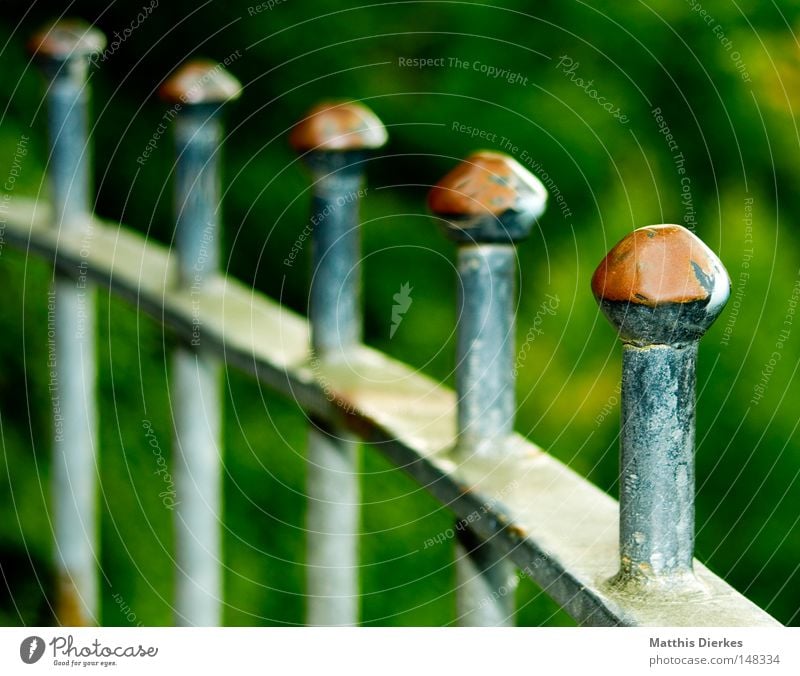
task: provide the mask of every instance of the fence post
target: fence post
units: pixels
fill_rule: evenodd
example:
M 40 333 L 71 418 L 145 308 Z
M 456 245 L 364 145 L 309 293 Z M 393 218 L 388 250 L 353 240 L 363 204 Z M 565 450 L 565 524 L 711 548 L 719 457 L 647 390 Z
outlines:
M 620 471 L 620 546 L 621 568 L 613 583 L 666 591 L 693 585 L 694 513 L 695 374 L 698 341 L 722 311 L 730 293 L 730 278 L 716 255 L 692 233 L 677 224 L 642 227 L 622 239 L 599 265 L 592 278 L 592 290 L 604 314 L 618 330 L 623 344 L 623 360 L 621 402 Z
M 484 151 L 471 155 L 441 180 L 429 193 L 429 208 L 443 223 L 445 234 L 458 245 L 459 302 L 461 312 L 458 325 L 456 370 L 458 454 L 501 460 L 506 454 L 506 441 L 513 431 L 515 412 L 514 342 L 515 312 L 515 244 L 528 236 L 534 223 L 544 212 L 548 195 L 541 183 L 512 158 L 500 153 Z M 467 626 L 513 625 L 514 591 L 518 580 L 513 566 L 493 544 L 481 541 L 467 528 L 457 527 L 458 622 Z
M 363 192 L 364 163 L 368 151 L 382 146 L 387 140 L 386 130 L 378 118 L 365 106 L 352 102 L 327 102 L 314 107 L 292 131 L 290 141 L 312 173 L 312 274 L 309 305 L 313 359 L 328 363 L 342 359 L 362 339 L 362 315 L 360 293 L 360 241 L 358 205 Z M 347 432 L 333 428 L 319 420 L 313 420 L 309 432 L 307 489 L 308 493 L 307 536 L 307 624 L 316 626 L 355 625 L 358 621 L 358 540 L 360 495 L 357 470 L 357 441 Z
M 51 296 L 54 339 L 54 356 L 47 361 L 51 372 L 51 395 L 54 415 L 53 504 L 57 577 L 56 617 L 59 624 L 74 626 L 97 624 L 99 619 L 97 517 L 97 445 L 95 315 L 95 293 L 87 283 L 86 267 L 80 266 L 55 273 Z M 47 171 L 52 193 L 53 227 L 70 233 L 83 232 L 83 246 L 88 250 L 92 238 L 88 128 L 88 67 L 91 56 L 105 48 L 105 37 L 101 32 L 79 20 L 61 20 L 35 34 L 28 46 L 48 80 L 47 101 L 50 154 Z
M 171 103 L 175 121 L 175 211 L 176 225 L 175 244 L 181 289 L 190 295 L 198 316 L 189 341 L 175 350 L 172 360 L 172 402 L 175 429 L 176 543 L 177 574 L 176 587 L 176 620 L 178 624 L 192 626 L 218 626 L 221 622 L 222 579 L 221 536 L 222 487 L 221 482 L 222 450 L 222 373 L 219 359 L 204 348 L 199 312 L 209 279 L 219 271 L 219 229 L 220 209 L 219 146 L 223 132 L 219 112 L 225 102 L 238 98 L 241 88 L 239 83 L 218 64 L 208 61 L 192 61 L 182 66 L 165 82 L 160 91 L 162 98 Z

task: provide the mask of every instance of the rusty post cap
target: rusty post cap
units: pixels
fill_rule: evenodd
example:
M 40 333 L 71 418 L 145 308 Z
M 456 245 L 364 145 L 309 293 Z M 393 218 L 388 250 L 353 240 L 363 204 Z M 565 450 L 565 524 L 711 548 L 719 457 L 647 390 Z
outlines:
M 721 261 L 697 236 L 681 226 L 668 224 L 643 227 L 632 232 L 614 246 L 595 271 L 591 283 L 593 293 L 605 315 L 617 327 L 623 340 L 639 345 L 680 343 L 699 339 L 721 313 L 730 293 L 730 279 Z
M 387 131 L 378 117 L 365 105 L 351 101 L 327 101 L 314 106 L 302 120 L 294 126 L 289 138 L 290 143 L 297 152 L 335 151 L 340 152 L 366 150 L 379 148 L 385 144 L 388 138 Z
M 182 65 L 164 82 L 159 91 L 160 97 L 167 102 L 187 105 L 204 104 L 220 104 L 238 99 L 242 89 L 240 82 L 228 72 L 222 64 L 206 59 L 197 59 L 186 62 Z
M 72 58 L 86 58 L 93 54 L 101 52 L 106 47 L 106 38 L 103 33 L 86 22 L 79 19 L 62 19 L 46 26 L 35 33 L 28 42 L 28 51 L 37 58 L 65 61 Z
M 472 154 L 446 175 L 428 192 L 428 204 L 430 211 L 445 220 L 445 232 L 450 238 L 460 242 L 501 243 L 515 242 L 528 237 L 535 221 L 544 213 L 548 196 L 545 188 L 537 178 L 508 155 L 492 151 L 480 151 Z

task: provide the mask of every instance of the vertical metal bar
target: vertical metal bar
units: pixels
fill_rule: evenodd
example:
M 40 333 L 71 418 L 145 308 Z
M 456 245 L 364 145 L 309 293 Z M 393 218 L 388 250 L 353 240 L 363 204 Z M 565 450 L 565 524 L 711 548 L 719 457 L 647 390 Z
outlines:
M 513 245 L 485 244 L 458 246 L 458 263 L 460 310 L 457 337 L 456 387 L 458 396 L 457 412 L 460 448 L 465 452 L 493 456 L 501 452 L 505 440 L 513 431 L 515 407 L 513 364 L 514 354 L 514 292 L 515 254 Z M 459 624 L 463 626 L 514 626 L 514 591 L 517 581 L 514 565 L 491 543 L 481 542 L 469 529 L 460 529 L 456 547 L 457 609 Z
M 177 577 L 176 584 L 176 623 L 186 626 L 217 626 L 221 624 L 223 592 L 221 538 L 222 506 L 222 368 L 218 359 L 204 348 L 202 337 L 201 309 L 208 280 L 219 271 L 219 222 L 220 186 L 218 154 L 222 131 L 218 113 L 222 103 L 239 96 L 240 85 L 217 64 L 201 61 L 185 64 L 162 86 L 162 96 L 173 103 L 177 112 L 175 132 L 176 159 L 175 180 L 176 249 L 180 287 L 190 294 L 197 318 L 189 343 L 176 347 L 172 359 L 172 400 L 175 430 L 176 540 Z
M 341 355 L 361 340 L 362 329 L 360 257 L 361 248 L 358 215 L 359 191 L 364 180 L 361 163 L 337 169 L 333 161 L 334 167 L 329 165 L 313 173 L 312 202 L 312 217 L 315 222 L 312 233 L 312 279 L 310 289 L 309 313 L 312 332 L 312 347 L 319 358 Z M 352 157 L 353 161 L 359 162 L 358 158 Z
M 514 564 L 507 558 L 502 550 L 490 542 L 481 541 L 469 528 L 457 529 L 456 555 L 456 579 L 457 585 L 456 604 L 457 618 L 459 626 L 514 626 L 515 600 L 515 593 L 519 580 Z
M 693 564 L 694 532 L 695 376 L 698 341 L 720 313 L 729 295 L 730 281 L 720 261 L 696 236 L 678 225 L 651 226 L 634 231 L 614 247 L 595 272 L 591 285 L 604 313 L 617 328 L 624 343 L 621 402 L 620 469 L 620 571 L 613 583 L 666 591 L 694 585 Z
M 350 626 L 358 623 L 358 543 L 360 492 L 358 477 L 358 442 L 344 431 L 331 428 L 320 421 L 314 421 L 309 430 L 307 490 L 309 498 L 307 517 L 308 540 L 307 563 L 307 623 L 316 626 Z M 329 174 L 314 173 L 312 208 L 316 222 L 312 235 L 312 275 L 309 309 L 314 354 L 321 360 L 335 360 L 362 339 L 362 317 L 360 291 L 360 233 L 358 225 L 358 200 L 345 200 L 347 195 L 357 195 L 363 180 L 361 164 Z
M 385 128 L 371 111 L 358 103 L 321 103 L 292 131 L 291 143 L 303 156 L 312 173 L 312 274 L 309 308 L 313 357 L 323 364 L 341 360 L 362 337 L 360 246 L 358 206 L 362 193 L 364 151 L 381 146 L 386 140 Z M 358 445 L 352 436 L 321 421 L 314 421 L 309 431 L 307 488 L 309 501 L 307 516 L 307 624 L 318 626 L 350 626 L 358 623 L 358 539 L 360 504 L 358 473 Z
M 53 284 L 53 321 L 55 357 L 48 365 L 52 368 L 50 391 L 54 412 L 54 481 L 53 488 L 57 579 L 56 618 L 60 625 L 83 626 L 97 624 L 99 620 L 98 586 L 97 497 L 97 418 L 95 397 L 96 363 L 94 323 L 95 299 L 93 290 L 87 286 L 85 272 L 79 267 L 55 276 Z M 91 247 L 91 208 L 89 194 L 88 94 L 87 72 L 89 56 L 103 48 L 105 39 L 102 33 L 79 21 L 61 21 L 37 33 L 29 45 L 49 81 L 47 100 L 50 152 L 48 176 L 52 191 L 54 227 L 60 230 L 84 233 L 84 248 Z
M 456 385 L 459 403 L 457 414 L 458 418 L 459 443 L 471 452 L 488 453 L 496 452 L 513 430 L 515 414 L 515 379 L 513 373 L 514 348 L 515 254 L 513 245 L 495 244 L 463 244 L 458 247 L 459 305 L 461 313 L 458 320 Z
M 473 154 L 442 179 L 430 192 L 429 203 L 432 212 L 443 218 L 445 233 L 458 244 L 458 261 L 460 313 L 457 338 L 457 368 L 456 372 L 458 441 L 456 450 L 458 454 L 501 460 L 505 454 L 506 441 L 513 431 L 516 403 L 515 395 L 514 356 L 515 243 L 528 235 L 534 222 L 544 211 L 547 194 L 541 183 L 511 158 L 498 153 L 482 152 Z M 481 541 L 470 529 L 456 528 L 459 536 L 456 548 L 457 602 L 458 623 L 464 626 L 511 626 L 514 621 L 514 594 L 518 581 L 514 566 L 501 550 L 490 542 Z
M 51 141 L 48 171 L 52 192 L 53 215 L 58 226 L 67 229 L 78 229 L 84 227 L 90 214 L 89 189 L 89 156 L 87 142 L 89 94 L 87 79 L 88 61 L 70 59 L 57 65 L 51 64 L 47 70 L 52 78 L 47 94 L 48 130 Z
M 219 271 L 219 235 L 218 231 L 220 192 L 218 150 L 222 135 L 222 126 L 214 108 L 203 105 L 193 105 L 181 111 L 175 120 L 175 147 L 176 153 L 174 210 L 176 218 L 175 242 L 182 287 L 200 291 L 210 276 Z
M 176 587 L 176 616 L 179 624 L 193 626 L 218 626 L 221 621 L 221 602 L 222 596 L 220 532 L 222 518 L 221 475 L 222 451 L 221 428 L 221 369 L 218 360 L 202 349 L 202 325 L 197 322 L 189 346 L 176 347 L 172 360 L 172 400 L 175 427 L 176 537 L 177 580 Z M 217 271 L 219 181 L 216 159 L 220 130 L 220 122 L 201 106 L 199 111 L 192 107 L 178 114 L 175 131 L 177 159 L 175 175 L 176 247 L 182 286 L 189 289 L 199 314 L 207 278 Z
M 360 516 L 360 490 L 358 478 L 358 443 L 354 438 L 314 420 L 309 430 L 307 489 L 308 493 L 307 530 L 307 624 L 314 626 L 355 626 L 359 616 L 358 538 Z
M 669 345 L 636 346 L 624 344 L 621 401 L 620 555 L 630 573 L 636 568 L 648 567 L 654 576 L 691 572 L 694 547 L 694 447 L 695 425 L 695 375 L 697 341 L 680 348 Z
M 218 360 L 203 352 L 180 347 L 172 355 L 172 396 L 175 431 L 176 541 L 177 573 L 175 611 L 177 623 L 182 626 L 217 626 L 221 623 L 222 581 L 221 525 L 222 519 L 221 459 L 222 450 L 221 429 L 221 369 Z

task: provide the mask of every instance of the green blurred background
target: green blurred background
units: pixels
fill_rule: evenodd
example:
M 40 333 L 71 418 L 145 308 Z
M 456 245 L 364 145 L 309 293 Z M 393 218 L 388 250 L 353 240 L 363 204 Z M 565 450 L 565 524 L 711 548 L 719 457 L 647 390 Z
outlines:
M 452 248 L 424 211 L 426 188 L 476 146 L 507 150 L 549 177 L 566 207 L 554 200 L 531 240 L 521 246 L 518 340 L 522 341 L 547 293 L 559 296 L 559 310 L 545 318 L 519 377 L 518 430 L 614 496 L 616 492 L 620 346 L 589 292 L 589 276 L 607 250 L 634 227 L 660 222 L 697 223 L 695 232 L 720 254 L 740 292 L 702 342 L 698 381 L 697 555 L 702 561 L 784 623 L 800 623 L 800 450 L 798 422 L 800 326 L 783 325 L 798 273 L 800 142 L 793 106 L 798 103 L 798 12 L 772 2 L 707 3 L 670 0 L 635 2 L 412 2 L 380 4 L 287 0 L 258 12 L 246 2 L 162 2 L 93 74 L 95 210 L 168 244 L 172 239 L 170 131 L 143 167 L 136 162 L 166 110 L 153 94 L 162 79 L 186 57 L 233 58 L 229 68 L 246 86 L 242 98 L 228 109 L 224 172 L 225 260 L 229 273 L 304 312 L 309 270 L 306 247 L 291 270 L 281 264 L 308 217 L 308 179 L 285 141 L 290 125 L 321 97 L 363 98 L 387 124 L 392 139 L 385 152 L 369 163 L 369 191 L 363 205 L 366 342 L 451 385 L 456 311 Z M 176 339 L 158 325 L 100 291 L 98 344 L 100 358 L 103 623 L 128 625 L 113 595 L 119 595 L 144 625 L 172 624 L 173 533 L 141 421 L 149 419 L 166 455 L 172 438 L 165 355 Z M 248 377 L 229 372 L 225 421 L 225 623 L 233 626 L 302 623 L 305 416 L 293 402 L 264 391 Z M 6 290 L 0 309 L 2 476 L 0 480 L 0 625 L 51 623 L 52 543 L 48 516 L 51 434 L 46 364 L 46 296 L 51 270 L 4 245 L 0 259 L 0 282 Z M 452 514 L 368 448 L 363 455 L 362 616 L 367 625 L 444 625 L 454 621 L 452 542 L 424 549 L 423 542 L 451 526 Z M 25 53 L 25 38 L 63 6 L 9 0 L 0 21 L 3 72 L 0 177 L 8 176 L 21 135 L 31 138 L 14 194 L 46 198 L 43 82 Z M 78 1 L 66 12 L 95 23 L 113 39 L 134 23 L 143 3 Z M 520 625 L 568 624 L 572 621 L 527 580 L 518 592 Z M 750 402 L 783 327 L 791 331 L 761 403 Z M 390 341 L 392 297 L 406 281 L 413 287 L 411 308 Z M 402 68 L 399 58 L 442 58 L 445 67 Z M 475 62 L 520 74 L 516 83 L 486 75 Z M 680 149 L 670 148 L 652 111 L 659 107 Z M 594 89 L 627 118 L 609 115 L 586 89 Z M 485 130 L 483 141 L 457 131 L 454 124 Z M 679 174 L 674 153 L 683 152 L 686 174 Z M 748 279 L 739 278 L 752 247 Z M 468 62 L 468 68 L 450 67 L 450 57 Z

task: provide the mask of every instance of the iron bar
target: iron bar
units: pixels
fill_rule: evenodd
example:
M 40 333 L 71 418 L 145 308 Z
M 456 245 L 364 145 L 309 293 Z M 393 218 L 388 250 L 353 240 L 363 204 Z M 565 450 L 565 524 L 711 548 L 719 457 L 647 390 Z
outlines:
M 366 107 L 356 103 L 342 102 L 318 104 L 294 129 L 290 140 L 312 173 L 312 272 L 309 306 L 314 371 L 326 364 L 341 362 L 362 339 L 360 256 L 360 236 L 358 214 L 364 176 L 363 163 L 369 150 L 380 147 L 386 140 L 386 132 L 380 120 Z M 308 507 L 307 518 L 307 624 L 318 626 L 345 626 L 358 624 L 358 539 L 360 494 L 358 476 L 358 445 L 353 435 L 339 427 L 326 425 L 312 419 L 308 437 L 307 474 Z
M 53 502 L 57 579 L 56 618 L 61 625 L 82 626 L 98 624 L 99 606 L 97 515 L 97 444 L 95 316 L 95 293 L 87 283 L 84 259 L 54 275 L 52 290 L 54 344 L 55 354 L 47 366 L 52 370 L 50 391 L 54 412 Z M 48 81 L 47 102 L 50 155 L 47 169 L 54 215 L 53 227 L 60 233 L 76 233 L 82 238 L 82 253 L 88 254 L 92 244 L 88 123 L 89 107 L 88 68 L 90 55 L 103 50 L 105 39 L 102 33 L 80 20 L 62 20 L 42 30 L 33 37 L 29 46 Z
M 689 231 L 675 224 L 640 228 L 619 242 L 599 266 L 592 280 L 593 291 L 607 317 L 618 330 L 624 344 L 621 401 L 620 472 L 620 569 L 614 584 L 671 593 L 678 588 L 703 593 L 693 574 L 694 526 L 695 376 L 698 341 L 722 310 L 729 294 L 730 282 L 721 262 L 707 246 Z
M 172 399 L 175 434 L 175 481 L 177 497 L 175 512 L 177 571 L 175 613 L 177 624 L 192 626 L 218 626 L 222 619 L 222 563 L 221 540 L 222 506 L 222 367 L 218 357 L 206 348 L 202 322 L 195 320 L 189 340 L 175 349 L 172 359 Z M 222 128 L 219 112 L 224 103 L 239 96 L 240 84 L 217 64 L 206 61 L 193 61 L 184 65 L 166 81 L 161 90 L 162 97 L 175 106 L 175 205 L 176 225 L 175 242 L 178 267 L 178 288 L 189 295 L 197 317 L 204 302 L 210 278 L 219 270 L 220 182 L 218 160 Z
M 458 325 L 456 366 L 458 455 L 501 460 L 508 454 L 516 410 L 514 364 L 515 243 L 527 237 L 536 219 L 545 211 L 547 192 L 540 182 L 510 157 L 498 153 L 480 152 L 470 156 L 446 176 L 430 191 L 429 204 L 432 212 L 443 219 L 445 233 L 457 243 L 460 311 Z M 467 530 L 456 545 L 457 605 L 459 623 L 466 626 L 507 626 L 514 623 L 514 592 L 518 579 L 514 566 L 504 551 L 491 542 L 483 542 Z

